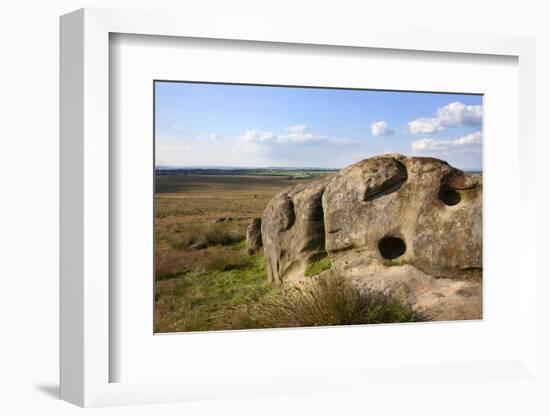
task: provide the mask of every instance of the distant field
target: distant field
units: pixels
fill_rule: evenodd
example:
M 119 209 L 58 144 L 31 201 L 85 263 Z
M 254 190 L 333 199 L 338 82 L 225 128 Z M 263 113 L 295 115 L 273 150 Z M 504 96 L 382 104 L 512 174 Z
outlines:
M 202 195 L 212 193 L 212 196 L 216 196 L 220 192 L 234 192 L 245 193 L 249 196 L 255 192 L 262 193 L 269 192 L 291 186 L 298 182 L 297 180 L 286 176 L 226 175 L 199 175 L 184 174 L 180 175 L 156 175 L 156 186 L 155 190 L 157 194 L 178 193 L 194 194 L 198 193 Z
M 243 251 L 246 228 L 252 218 L 259 216 L 271 198 L 277 193 L 302 181 L 288 176 L 222 175 L 164 175 L 156 175 L 155 237 L 156 241 L 155 262 L 156 266 L 155 327 L 156 332 L 172 332 L 239 328 L 243 326 L 241 314 L 243 308 L 274 290 L 267 282 L 262 254 L 248 256 Z
M 208 175 L 221 176 L 230 176 L 234 175 L 241 176 L 251 176 L 255 177 L 262 176 L 280 176 L 298 179 L 305 179 L 314 177 L 326 173 L 336 172 L 336 169 L 332 169 L 310 168 L 306 169 L 280 168 L 176 168 L 173 169 L 165 168 L 155 170 L 158 176 L 168 175 L 167 176 L 187 175 L 202 176 Z

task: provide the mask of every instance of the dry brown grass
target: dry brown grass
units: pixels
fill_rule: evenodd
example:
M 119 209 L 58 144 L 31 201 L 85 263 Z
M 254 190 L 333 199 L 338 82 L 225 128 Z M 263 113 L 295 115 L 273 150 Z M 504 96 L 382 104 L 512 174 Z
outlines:
M 189 249 L 201 249 L 218 245 L 231 245 L 245 239 L 245 229 L 244 224 L 200 223 L 202 224 L 189 224 L 184 226 L 182 230 L 175 233 L 168 234 L 166 238 L 174 250 Z
M 221 247 L 217 246 L 208 248 L 203 250 L 194 250 L 190 251 L 178 250 L 179 251 L 172 250 L 156 256 L 156 279 L 161 280 L 169 278 L 173 278 L 193 271 L 201 273 L 206 272 L 224 271 L 241 268 L 245 266 L 247 261 L 247 256 L 237 247 Z

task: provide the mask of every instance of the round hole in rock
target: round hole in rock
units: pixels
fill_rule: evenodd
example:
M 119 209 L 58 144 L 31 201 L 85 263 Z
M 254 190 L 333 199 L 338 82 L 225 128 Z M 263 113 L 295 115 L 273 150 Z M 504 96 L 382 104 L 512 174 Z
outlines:
M 384 259 L 392 260 L 401 256 L 405 253 L 406 249 L 405 242 L 401 238 L 393 237 L 388 236 L 381 239 L 378 245 L 380 253 Z
M 445 205 L 452 206 L 457 204 L 461 201 L 461 197 L 459 192 L 454 189 L 447 187 L 442 187 L 440 190 L 438 197 Z

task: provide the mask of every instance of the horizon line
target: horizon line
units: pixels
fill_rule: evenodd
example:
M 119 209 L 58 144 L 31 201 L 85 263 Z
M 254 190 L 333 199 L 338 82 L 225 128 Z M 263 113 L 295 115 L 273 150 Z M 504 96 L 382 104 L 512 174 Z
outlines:
M 249 167 L 245 166 L 217 165 L 180 165 L 176 166 L 168 165 L 155 165 L 154 170 L 182 170 L 186 169 L 203 170 L 209 169 L 222 170 L 243 170 L 266 169 L 280 169 L 291 170 L 295 169 L 306 170 L 341 170 L 350 165 L 342 167 L 331 167 L 309 166 L 253 166 Z M 483 172 L 483 167 L 475 168 L 463 168 L 451 165 L 453 167 L 468 172 Z

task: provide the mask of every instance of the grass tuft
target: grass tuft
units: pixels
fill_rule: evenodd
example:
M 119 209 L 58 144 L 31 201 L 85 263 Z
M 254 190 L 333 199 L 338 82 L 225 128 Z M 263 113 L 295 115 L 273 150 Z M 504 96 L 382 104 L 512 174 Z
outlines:
M 388 323 L 417 322 L 425 319 L 405 304 L 388 294 L 384 293 L 360 289 L 347 278 L 332 272 L 312 280 L 308 285 L 272 291 L 257 303 L 242 311 L 240 315 L 240 319 L 234 322 L 234 328 L 265 328 L 344 325 Z

